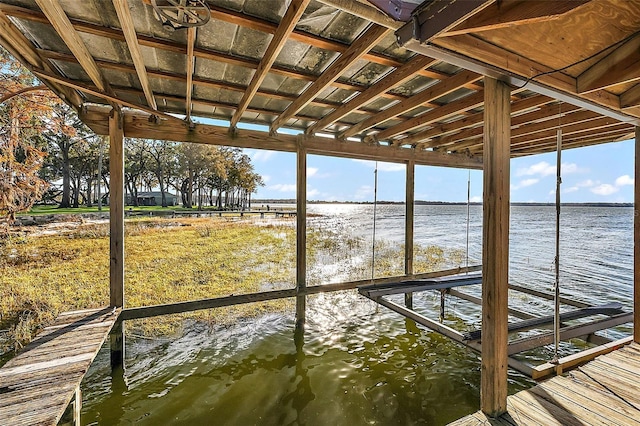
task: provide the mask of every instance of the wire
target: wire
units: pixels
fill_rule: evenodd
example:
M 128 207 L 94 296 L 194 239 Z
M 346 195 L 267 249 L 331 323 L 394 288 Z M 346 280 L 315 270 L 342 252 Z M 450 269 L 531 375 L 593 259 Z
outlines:
M 561 208 L 560 189 L 562 181 L 561 172 L 562 135 L 562 130 L 558 127 L 557 134 L 557 159 L 556 174 L 557 178 L 556 187 L 556 212 L 555 249 L 555 275 L 554 298 L 554 355 L 553 362 L 557 363 L 559 358 L 558 354 L 560 341 L 560 220 Z
M 376 224 L 377 202 L 377 198 L 378 176 L 378 162 L 376 161 L 374 173 L 374 194 L 373 217 L 373 227 L 372 250 L 371 273 L 371 281 L 373 282 L 374 278 L 375 260 L 375 252 L 376 230 Z
M 560 72 L 583 63 L 588 61 L 602 54 L 608 50 L 613 50 L 619 46 L 625 43 L 636 36 L 638 34 L 633 34 L 610 46 L 606 49 L 595 53 L 587 57 L 563 67 L 540 73 L 528 78 L 522 85 L 514 87 L 516 91 L 523 88 L 532 81 L 540 77 Z
M 471 172 L 469 169 L 468 174 L 467 197 L 467 212 L 466 235 L 466 265 L 467 269 L 469 265 L 469 244 L 470 222 L 470 182 Z M 468 275 L 468 269 L 467 272 Z

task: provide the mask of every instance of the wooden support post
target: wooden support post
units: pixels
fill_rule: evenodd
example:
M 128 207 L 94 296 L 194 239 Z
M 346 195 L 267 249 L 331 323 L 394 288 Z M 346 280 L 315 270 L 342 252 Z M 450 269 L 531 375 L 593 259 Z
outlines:
M 635 165 L 634 198 L 634 341 L 640 344 L 640 127 L 635 127 Z
M 406 166 L 406 194 L 405 201 L 406 205 L 405 216 L 405 275 L 409 276 L 413 274 L 414 239 L 414 214 L 415 180 L 415 164 L 413 161 L 409 161 Z M 410 309 L 413 309 L 413 293 L 405 293 L 405 306 Z
M 485 78 L 484 141 L 483 247 L 482 320 L 482 328 L 481 409 L 487 416 L 496 417 L 507 411 L 508 320 L 509 225 L 510 179 L 510 89 L 506 84 L 492 78 Z
M 110 146 L 109 150 L 110 170 L 110 193 L 109 197 L 110 207 L 110 307 L 124 307 L 124 160 L 123 137 L 123 123 L 121 110 L 113 109 L 109 119 L 109 138 Z M 124 339 L 122 322 L 117 322 L 111 333 L 111 362 L 112 366 L 122 365 L 124 358 Z
M 307 178 L 307 163 L 306 150 L 301 147 L 297 152 L 297 187 L 296 236 L 296 287 L 298 293 L 303 293 L 306 288 L 306 226 Z M 296 328 L 303 328 L 306 318 L 306 296 L 303 294 L 298 294 L 296 301 Z

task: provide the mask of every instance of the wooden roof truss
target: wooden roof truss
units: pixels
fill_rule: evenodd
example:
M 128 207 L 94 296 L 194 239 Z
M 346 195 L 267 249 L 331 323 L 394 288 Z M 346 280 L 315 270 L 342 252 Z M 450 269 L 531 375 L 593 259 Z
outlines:
M 396 21 L 371 5 L 349 0 L 294 0 L 287 4 L 243 0 L 239 10 L 226 9 L 221 1 L 208 1 L 212 18 L 204 26 L 166 33 L 146 0 L 63 2 L 55 0 L 0 0 L 0 43 L 39 76 L 55 92 L 81 112 L 82 119 L 99 132 L 106 132 L 109 106 L 125 106 L 126 130 L 127 136 L 171 138 L 176 140 L 294 151 L 303 145 L 315 153 L 458 167 L 482 167 L 483 75 L 512 83 L 512 157 L 553 151 L 556 128 L 562 128 L 566 148 L 627 139 L 640 121 L 640 36 L 640 4 L 619 0 L 550 2 L 513 0 L 429 1 L 417 9 L 409 23 Z M 628 18 L 614 29 L 591 36 L 590 43 L 581 43 L 581 33 L 595 26 L 603 27 L 624 13 Z M 230 132 L 192 122 L 194 117 L 216 118 L 229 122 Z M 239 141 L 247 131 L 235 129 L 241 122 L 262 125 L 271 135 L 250 132 L 247 140 Z M 295 137 L 281 133 L 283 127 L 303 133 Z

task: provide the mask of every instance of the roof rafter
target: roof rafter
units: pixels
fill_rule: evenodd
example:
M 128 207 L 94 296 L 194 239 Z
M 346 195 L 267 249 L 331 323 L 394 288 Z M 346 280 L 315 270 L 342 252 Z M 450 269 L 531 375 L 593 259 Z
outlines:
M 464 70 L 430 87 L 391 107 L 386 109 L 375 115 L 359 123 L 344 131 L 340 136 L 342 138 L 350 137 L 377 125 L 424 104 L 435 100 L 456 90 L 457 90 L 470 82 L 479 81 L 482 77 L 476 73 Z
M 141 50 L 139 45 L 133 20 L 129 9 L 128 0 L 113 0 L 113 4 L 119 19 L 124 36 L 135 67 L 136 72 L 141 86 L 143 90 L 148 105 L 153 109 L 157 109 L 157 105 L 149 81 Z
M 562 108 L 554 104 L 542 108 L 537 110 L 514 117 L 512 113 L 517 112 L 512 110 L 511 128 L 513 137 L 513 132 L 534 122 L 548 124 L 548 120 L 562 116 L 581 109 L 572 105 L 562 104 Z M 427 145 L 430 147 L 440 147 L 459 142 L 466 141 L 470 146 L 476 144 L 478 138 L 482 140 L 483 134 L 483 127 L 482 125 L 453 134 L 434 139 Z
M 614 85 L 640 80 L 640 74 L 638 71 L 638 65 L 640 62 L 640 33 L 638 33 L 584 71 L 577 78 L 576 84 L 578 93 L 584 93 L 605 88 Z
M 495 3 L 490 5 L 480 12 L 461 23 L 450 30 L 440 33 L 438 37 L 452 36 L 461 34 L 482 32 L 497 29 L 552 20 L 592 0 L 551 1 L 545 0 L 508 0 Z
M 432 110 L 394 126 L 386 129 L 374 135 L 375 139 L 379 140 L 384 140 L 404 132 L 430 124 L 437 121 L 461 114 L 461 113 L 477 107 L 484 103 L 484 91 L 480 91 L 442 106 L 436 109 Z M 402 139 L 398 142 L 402 143 Z
M 235 127 L 249 104 L 255 95 L 278 55 L 284 46 L 287 40 L 310 1 L 311 0 L 293 0 L 289 6 L 279 25 L 248 86 L 231 120 L 231 128 Z
M 347 50 L 337 59 L 286 109 L 271 125 L 270 131 L 274 132 L 283 125 L 292 116 L 307 105 L 317 94 L 323 90 L 333 82 L 349 67 L 383 39 L 389 31 L 387 28 L 372 24 L 361 36 L 357 38 Z
M 109 84 L 95 62 L 93 57 L 87 47 L 74 28 L 65 12 L 57 0 L 36 0 L 36 2 L 58 34 L 77 59 L 81 66 L 98 89 L 106 93 L 110 92 Z
M 402 66 L 382 78 L 376 83 L 354 98 L 317 122 L 308 128 L 306 134 L 312 134 L 328 126 L 351 112 L 355 109 L 373 100 L 385 92 L 405 82 L 409 79 L 414 77 L 416 72 L 432 65 L 438 61 L 421 55 L 417 55 Z
M 15 26 L 1 10 L 0 13 L 0 43 L 15 57 L 22 60 L 23 64 L 36 68 L 43 69 L 49 72 L 53 72 L 53 68 L 47 59 L 42 57 L 32 44 Z M 64 86 L 51 82 L 45 81 L 46 85 L 59 96 L 70 103 L 77 108 L 83 103 L 83 100 L 77 92 Z
M 484 112 L 482 111 L 461 119 L 448 123 L 436 125 L 430 129 L 421 131 L 411 135 L 401 141 L 404 144 L 413 144 L 421 142 L 436 136 L 448 134 L 457 131 L 461 131 L 466 128 L 472 127 L 484 121 Z M 541 106 L 554 100 L 550 98 L 542 95 L 535 95 L 512 102 L 511 109 L 512 114 Z M 419 146 L 427 148 L 430 147 L 429 143 L 420 143 Z

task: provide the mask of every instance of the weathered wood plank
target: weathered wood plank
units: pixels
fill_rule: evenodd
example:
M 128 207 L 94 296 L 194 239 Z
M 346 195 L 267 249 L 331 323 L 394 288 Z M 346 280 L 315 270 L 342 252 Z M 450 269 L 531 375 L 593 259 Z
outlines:
M 124 150 L 123 146 L 124 128 L 123 113 L 119 110 L 112 109 L 109 119 L 109 136 L 110 146 L 109 150 L 110 172 L 110 214 L 109 218 L 110 228 L 110 307 L 124 307 Z
M 484 413 L 495 418 L 506 411 L 507 396 L 508 334 L 507 326 L 508 320 L 509 227 L 510 167 L 510 89 L 506 84 L 490 78 L 485 78 L 485 109 L 484 166 L 483 238 L 482 325 L 484 336 L 482 343 L 481 386 L 481 406 Z
M 41 424 L 46 425 L 56 425 L 76 393 L 81 381 L 119 315 L 119 311 L 107 308 L 62 314 L 47 331 L 43 336 L 37 338 L 23 349 L 18 356 L 6 363 L 0 370 L 0 388 L 2 395 L 0 402 L 0 424 L 23 425 Z

